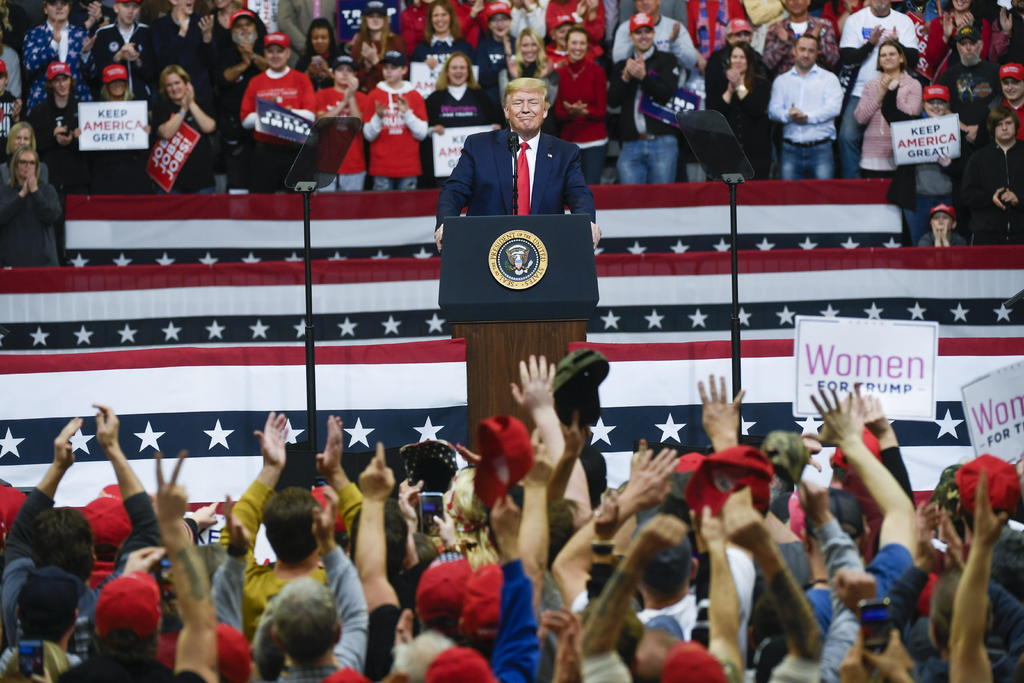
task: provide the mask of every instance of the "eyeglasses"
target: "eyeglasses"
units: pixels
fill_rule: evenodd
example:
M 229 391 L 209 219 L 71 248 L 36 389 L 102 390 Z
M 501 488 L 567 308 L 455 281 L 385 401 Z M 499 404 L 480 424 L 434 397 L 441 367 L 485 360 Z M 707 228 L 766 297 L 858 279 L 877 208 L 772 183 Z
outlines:
M 34 166 L 38 165 L 38 161 L 33 160 L 18 159 L 17 164 L 19 165 Z

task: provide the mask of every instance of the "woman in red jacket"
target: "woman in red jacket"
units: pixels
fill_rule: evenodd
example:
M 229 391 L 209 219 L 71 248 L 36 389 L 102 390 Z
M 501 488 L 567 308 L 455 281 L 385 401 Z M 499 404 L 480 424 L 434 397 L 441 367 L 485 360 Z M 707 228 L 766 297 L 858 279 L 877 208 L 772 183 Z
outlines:
M 555 103 L 555 116 L 561 127 L 561 138 L 574 143 L 581 149 L 581 163 L 584 176 L 588 184 L 600 184 L 608 138 L 606 123 L 607 79 L 603 69 L 588 57 L 589 47 L 589 34 L 583 27 L 576 26 L 570 29 L 567 38 L 567 61 L 555 70 L 559 75 L 559 88 Z
M 932 20 L 929 25 L 927 45 L 924 55 L 928 65 L 933 68 L 933 78 L 937 79 L 948 67 L 960 63 L 960 59 L 957 49 L 951 39 L 960 28 L 973 25 L 981 35 L 983 46 L 981 55 L 986 59 L 989 54 L 992 43 L 990 22 L 975 12 L 973 0 L 951 0 L 951 6 L 942 15 Z

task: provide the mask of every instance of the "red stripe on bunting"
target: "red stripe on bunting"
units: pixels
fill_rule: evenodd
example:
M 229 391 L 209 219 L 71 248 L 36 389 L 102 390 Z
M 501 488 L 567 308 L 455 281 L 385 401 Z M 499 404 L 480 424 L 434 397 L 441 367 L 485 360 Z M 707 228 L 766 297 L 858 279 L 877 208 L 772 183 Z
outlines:
M 707 341 L 703 342 L 673 343 L 612 344 L 577 342 L 569 344 L 570 351 L 582 348 L 593 349 L 600 352 L 610 361 L 664 361 L 718 359 L 731 358 L 731 343 L 727 341 Z M 938 351 L 940 356 L 1007 356 L 1024 355 L 1024 338 L 1009 338 L 939 338 Z M 741 342 L 741 358 L 785 357 L 793 355 L 793 340 L 752 340 Z
M 299 195 L 278 194 L 272 195 L 98 196 L 69 196 L 67 202 L 68 220 L 113 220 L 138 221 L 140 216 L 163 220 L 224 219 L 302 221 L 302 203 Z M 826 180 L 795 183 L 784 181 L 755 181 L 743 184 L 737 191 L 740 205 L 761 205 L 886 204 L 887 180 Z M 370 192 L 317 195 L 312 204 L 313 220 L 387 218 L 435 215 L 438 190 L 423 190 L 384 194 Z M 710 206 L 728 204 L 728 190 L 722 183 L 683 183 L 668 185 L 613 185 L 593 187 L 597 210 Z
M 0 270 L 0 293 L 11 294 L 94 291 L 138 290 L 184 287 L 297 285 L 303 283 L 303 264 L 288 262 L 263 262 L 254 264 L 237 263 L 127 266 L 90 266 L 86 268 L 29 268 Z M 743 251 L 739 258 L 740 272 L 745 274 L 870 269 L 948 270 L 1020 270 L 1024 261 L 1024 246 L 993 246 L 989 247 L 958 247 L 939 249 L 909 248 L 876 248 L 803 250 Z M 597 270 L 600 277 L 723 275 L 730 273 L 730 254 L 701 252 L 681 254 L 613 254 L 597 256 Z M 315 261 L 313 268 L 314 284 L 340 284 L 435 280 L 439 277 L 440 261 L 436 259 L 393 258 L 389 259 L 354 259 L 343 261 Z
M 74 354 L 32 355 L 34 354 L 0 356 L 0 374 L 17 374 L 191 366 L 260 366 L 303 365 L 305 361 L 305 347 L 267 347 L 206 348 L 184 347 L 178 348 Z M 466 341 L 460 338 L 447 340 L 374 345 L 328 346 L 316 348 L 316 364 L 321 365 L 406 364 L 452 362 L 466 362 Z

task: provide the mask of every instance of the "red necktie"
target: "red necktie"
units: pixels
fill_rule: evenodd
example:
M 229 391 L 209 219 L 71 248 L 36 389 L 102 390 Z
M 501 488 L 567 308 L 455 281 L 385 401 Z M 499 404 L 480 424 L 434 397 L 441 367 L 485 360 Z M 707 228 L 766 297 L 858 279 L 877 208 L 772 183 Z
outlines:
M 531 182 L 529 169 L 526 152 L 529 147 L 528 142 L 520 142 L 520 152 L 517 159 L 517 215 L 529 215 L 531 203 L 530 198 Z

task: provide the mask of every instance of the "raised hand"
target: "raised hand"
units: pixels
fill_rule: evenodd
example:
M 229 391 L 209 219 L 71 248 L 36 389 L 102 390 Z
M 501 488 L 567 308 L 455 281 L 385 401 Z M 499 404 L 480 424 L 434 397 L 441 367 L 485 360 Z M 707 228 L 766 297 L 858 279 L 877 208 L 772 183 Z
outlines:
M 520 384 L 510 383 L 512 395 L 519 406 L 530 412 L 554 407 L 554 400 L 552 387 L 555 375 L 555 365 L 547 362 L 546 357 L 530 355 L 528 361 L 520 361 L 519 365 L 520 375 Z
M 376 452 L 369 464 L 359 476 L 359 487 L 366 499 L 377 501 L 385 501 L 390 495 L 395 485 L 395 479 L 393 471 L 386 465 L 384 445 L 379 441 L 376 446 Z
M 720 513 L 724 523 L 725 532 L 730 542 L 752 552 L 756 555 L 765 543 L 772 543 L 764 518 L 753 508 L 750 488 L 744 488 L 730 495 L 726 500 Z
M 670 476 L 675 467 L 677 451 L 670 449 L 663 449 L 657 456 L 653 456 L 653 451 L 646 448 L 646 444 L 641 444 L 645 449 L 637 454 L 635 470 L 622 494 L 623 498 L 629 497 L 638 509 L 645 509 L 661 503 L 668 494 L 671 487 Z
M 823 388 L 818 397 L 812 395 L 811 400 L 825 422 L 825 433 L 831 435 L 831 439 L 824 440 L 839 442 L 847 438 L 862 438 L 865 417 L 863 403 L 852 394 L 840 401 L 835 390 L 831 390 L 831 399 Z
M 202 34 L 202 39 L 204 43 L 210 43 L 212 39 L 213 21 L 212 15 L 207 15 L 199 18 L 199 27 Z
M 708 392 L 703 382 L 698 382 L 698 391 L 702 404 L 702 424 L 705 431 L 716 450 L 721 450 L 738 444 L 738 435 L 740 424 L 740 409 L 746 392 L 741 390 L 734 400 L 730 402 L 727 397 L 726 382 L 724 376 L 718 378 L 718 382 L 712 374 L 708 380 Z
M 618 527 L 619 507 L 618 492 L 613 489 L 609 489 L 603 494 L 601 503 L 594 514 L 594 527 L 595 535 L 598 539 L 611 541 Z
M 973 526 L 975 543 L 984 543 L 990 548 L 994 546 L 1000 535 L 1008 517 L 1008 513 L 1004 511 L 994 512 L 992 508 L 988 493 L 988 472 L 982 469 L 975 494 L 974 528 Z
M 104 451 L 109 455 L 114 450 L 120 451 L 119 440 L 119 419 L 115 412 L 109 407 L 101 404 L 93 404 L 93 407 L 97 409 L 96 419 L 97 431 L 96 437 Z
M 658 514 L 645 524 L 634 541 L 634 548 L 641 558 L 650 558 L 662 550 L 678 545 L 686 535 L 689 527 L 676 516 L 667 514 Z
M 166 549 L 161 546 L 149 546 L 134 551 L 129 554 L 124 567 L 123 574 L 127 575 L 136 572 L 148 573 L 154 569 L 159 561 L 166 555 Z
M 177 483 L 184 462 L 188 455 L 188 451 L 182 449 L 179 453 L 170 479 L 165 481 L 162 469 L 163 454 L 158 451 L 155 455 L 155 461 L 157 485 L 157 491 L 153 501 L 157 517 L 162 523 L 181 520 L 187 511 L 188 500 L 185 488 Z
M 53 464 L 65 470 L 69 468 L 73 465 L 75 460 L 70 441 L 71 436 L 81 428 L 83 421 L 81 418 L 77 417 L 70 420 L 64 427 L 55 439 L 54 444 L 54 455 Z
M 233 515 L 234 502 L 230 496 L 226 496 L 223 512 L 225 519 L 225 531 L 229 537 L 228 546 L 241 552 L 246 552 L 250 546 L 251 538 L 249 531 L 241 521 Z
M 278 414 L 269 412 L 263 431 L 255 431 L 254 434 L 261 445 L 261 453 L 263 457 L 264 467 L 276 469 L 283 469 L 286 462 L 287 417 L 284 413 Z
M 339 417 L 332 415 L 327 419 L 327 440 L 324 451 L 316 455 L 316 467 L 318 472 L 330 483 L 332 487 L 339 488 L 349 483 L 348 479 L 344 472 L 341 462 L 343 454 L 343 423 Z
M 337 546 L 334 535 L 338 504 L 338 497 L 335 491 L 330 487 L 325 487 L 323 491 L 325 502 L 323 506 L 313 511 L 312 532 L 317 542 L 319 553 L 324 555 L 332 551 Z
M 398 505 L 403 516 L 413 529 L 417 528 L 418 518 L 418 514 L 419 496 L 424 486 L 424 482 L 420 481 L 415 484 L 411 484 L 404 478 L 399 484 Z

